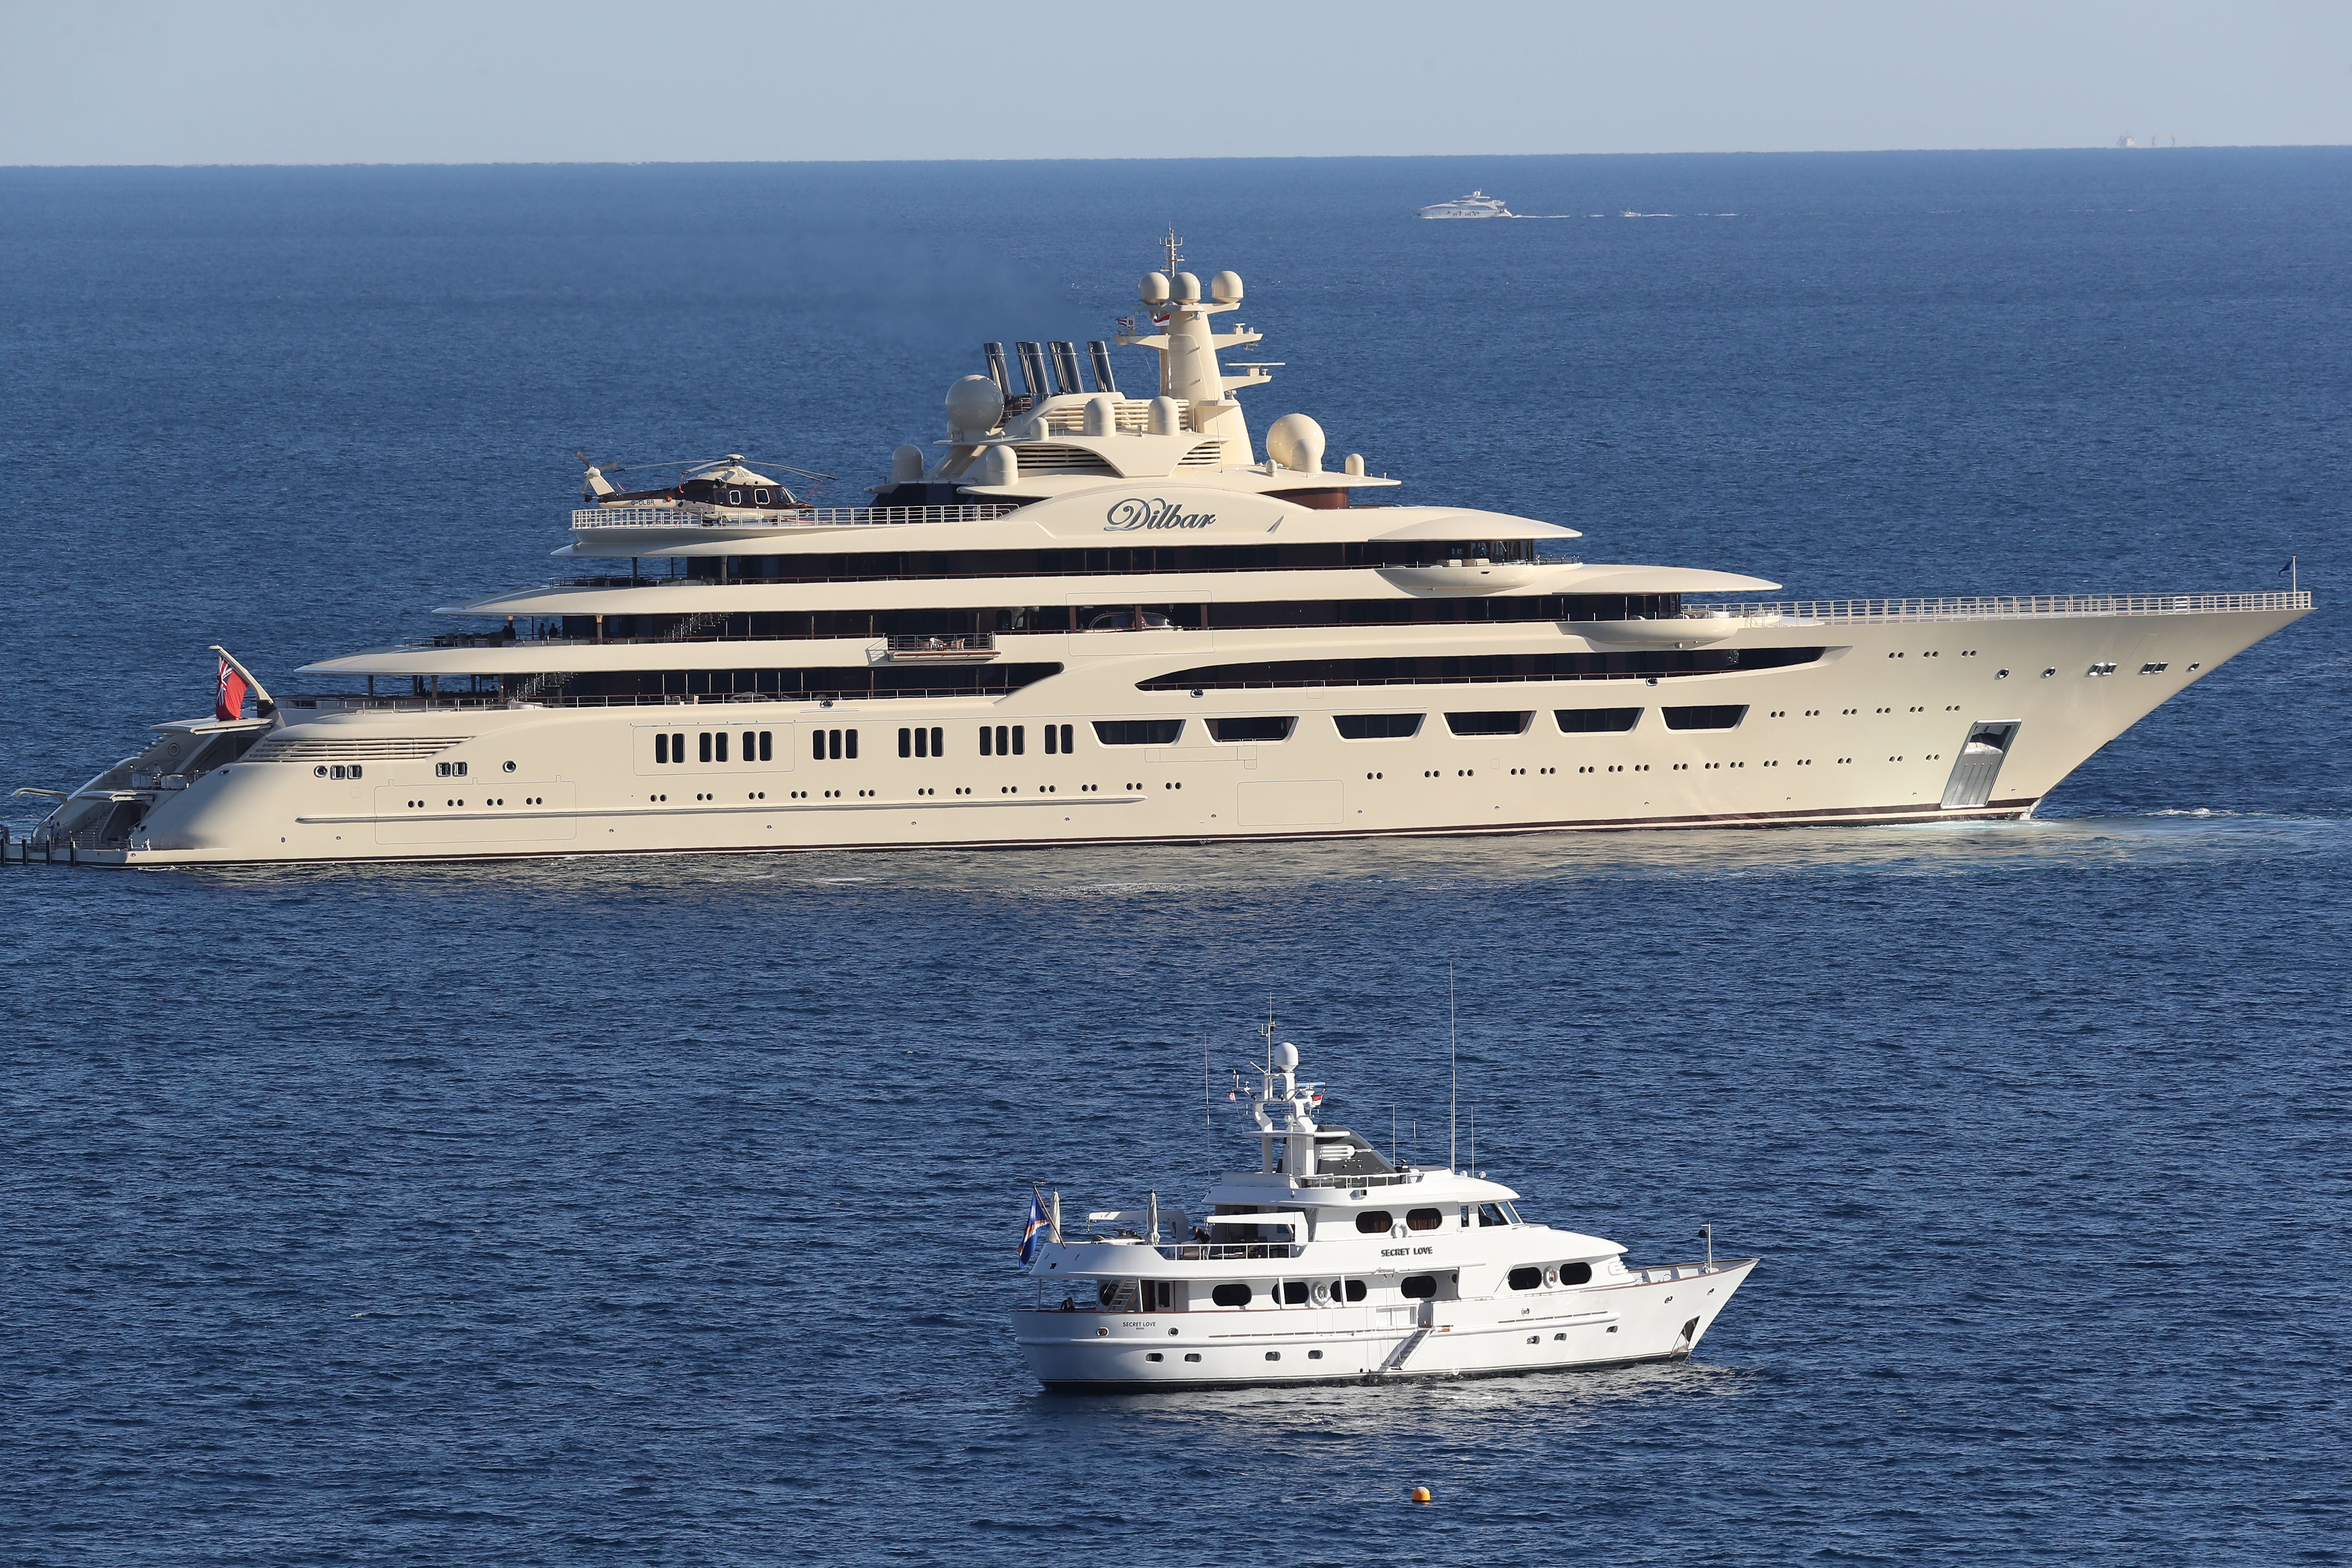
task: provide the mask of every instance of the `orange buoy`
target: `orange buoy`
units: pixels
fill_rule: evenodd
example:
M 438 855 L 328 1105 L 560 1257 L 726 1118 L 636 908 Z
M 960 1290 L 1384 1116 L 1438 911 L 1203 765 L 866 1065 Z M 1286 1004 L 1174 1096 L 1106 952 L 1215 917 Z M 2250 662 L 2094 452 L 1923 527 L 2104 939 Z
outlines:
M 1429 1504 L 1432 1500 L 1432 1490 L 1426 1486 L 1415 1486 L 1410 1493 L 1412 1501 L 1417 1504 Z

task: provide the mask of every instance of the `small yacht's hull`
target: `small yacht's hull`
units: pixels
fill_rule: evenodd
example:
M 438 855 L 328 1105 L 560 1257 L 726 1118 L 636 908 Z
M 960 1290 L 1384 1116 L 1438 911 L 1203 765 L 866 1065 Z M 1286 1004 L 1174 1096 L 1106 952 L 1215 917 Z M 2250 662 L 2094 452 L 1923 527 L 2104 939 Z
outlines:
M 1687 1357 L 1758 1261 L 1752 1259 L 1637 1271 L 1627 1279 L 1525 1296 L 1387 1306 L 1318 1306 L 1152 1313 L 1021 1309 L 1013 1313 L 1016 1339 L 1031 1370 L 1046 1387 L 1062 1391 L 1112 1391 L 1500 1375 L 1605 1367 Z

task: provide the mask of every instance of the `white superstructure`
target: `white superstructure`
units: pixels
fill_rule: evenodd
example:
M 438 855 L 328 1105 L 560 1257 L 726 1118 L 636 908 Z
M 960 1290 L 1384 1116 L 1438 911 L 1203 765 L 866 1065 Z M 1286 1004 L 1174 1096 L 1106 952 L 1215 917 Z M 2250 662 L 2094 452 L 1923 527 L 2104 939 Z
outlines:
M 1419 216 L 1427 219 L 1493 218 L 1517 216 L 1509 211 L 1504 200 L 1485 195 L 1483 192 L 1475 190 L 1467 195 L 1419 209 Z
M 1109 343 L 1018 343 L 1019 392 L 1000 346 L 947 393 L 944 438 L 898 448 L 870 506 L 815 508 L 732 455 L 663 492 L 621 492 L 593 468 L 556 582 L 444 608 L 461 628 L 419 643 L 341 655 L 305 667 L 315 689 L 155 727 L 156 741 L 65 798 L 31 839 L 34 856 L 119 865 L 1191 840 L 2021 816 L 2097 748 L 2195 679 L 2309 610 L 2305 593 L 1699 605 L 1696 595 L 1759 595 L 1775 584 L 1722 571 L 1580 560 L 1572 530 L 1524 516 L 1391 500 L 1394 483 L 1353 455 L 1328 466 L 1322 430 L 1300 413 L 1274 420 L 1256 447 L 1238 396 L 1275 367 L 1219 361 L 1262 334 L 1213 321 L 1239 308 L 1242 279 L 1182 271 L 1144 279 L 1150 328 L 1117 339 L 1158 361 L 1147 395 L 1118 387 Z
M 1033 1373 L 1052 1388 L 1129 1388 L 1511 1373 L 1686 1357 L 1759 1260 L 1702 1261 L 1629 1267 L 1619 1244 L 1528 1219 L 1515 1191 L 1468 1169 L 1399 1166 L 1355 1132 L 1318 1121 L 1321 1087 L 1298 1079 L 1297 1048 L 1286 1042 L 1268 1058 L 1251 1105 L 1260 1152 L 1258 1169 L 1220 1177 L 1197 1224 L 1151 1200 L 1139 1209 L 1091 1212 L 1083 1226 L 1065 1227 L 1058 1192 L 1046 1206 L 1046 1229 L 1025 1265 L 1036 1281 L 1029 1306 L 1013 1311 L 1015 1338 Z

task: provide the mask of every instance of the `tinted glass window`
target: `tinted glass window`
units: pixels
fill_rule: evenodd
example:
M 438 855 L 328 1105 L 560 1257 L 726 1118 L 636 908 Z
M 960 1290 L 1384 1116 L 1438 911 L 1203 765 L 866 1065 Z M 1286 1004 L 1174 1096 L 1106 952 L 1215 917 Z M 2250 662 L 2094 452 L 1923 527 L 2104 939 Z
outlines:
M 1353 740 L 1409 738 L 1417 734 L 1425 715 L 1418 713 L 1390 713 L 1383 714 L 1334 715 L 1334 722 L 1341 738 Z
M 1561 1266 L 1559 1272 L 1560 1282 L 1564 1285 L 1580 1285 L 1590 1282 L 1592 1276 L 1591 1265 L 1584 1261 Z
M 729 761 L 730 742 L 728 734 L 722 731 L 717 733 L 711 738 L 715 747 L 715 760 L 720 763 Z
M 1225 743 L 1270 742 L 1280 742 L 1288 738 L 1297 721 L 1295 717 L 1213 718 L 1210 722 L 1215 740 Z
M 1365 1282 L 1360 1279 L 1345 1280 L 1345 1300 L 1349 1302 L 1357 1302 L 1365 1300 L 1367 1289 Z
M 909 729 L 902 728 L 898 731 L 898 755 L 903 758 L 913 756 L 912 732 Z
M 990 727 L 984 725 L 980 728 L 980 755 L 988 756 L 993 754 L 992 736 L 993 732 Z
M 858 731 L 853 729 L 845 731 L 845 756 L 854 761 L 858 755 Z
M 1181 690 L 1192 689 L 1289 688 L 1441 683 L 1514 682 L 1533 680 L 1617 679 L 1631 676 L 1690 676 L 1731 669 L 1777 668 L 1816 662 L 1824 655 L 1821 647 L 1606 653 L 1431 656 L 1268 661 L 1180 669 L 1136 682 L 1139 690 Z
M 670 738 L 670 759 L 672 763 L 682 764 L 686 760 L 685 738 L 682 732 L 673 732 Z
M 698 760 L 703 763 L 709 763 L 712 759 L 712 739 L 709 732 L 700 732 L 698 737 Z
M 1738 727 L 1748 708 L 1743 704 L 1682 707 L 1668 707 L 1662 710 L 1667 728 L 1675 731 L 1725 730 Z
M 1528 1266 L 1513 1268 L 1507 1278 L 1508 1286 L 1515 1290 L 1528 1290 L 1538 1288 L 1542 1282 L 1542 1268 Z
M 1024 754 L 1025 730 L 1024 726 L 1016 725 L 1012 727 L 1011 736 L 1013 754 Z
M 1211 1299 L 1215 1305 L 1222 1307 L 1245 1307 L 1253 1298 L 1252 1288 L 1245 1282 L 1230 1282 L 1218 1285 L 1212 1291 Z
M 1400 1289 L 1402 1295 L 1409 1299 L 1428 1299 L 1435 1296 L 1437 1282 L 1433 1275 L 1422 1275 L 1404 1278 L 1400 1283 Z
M 667 764 L 669 761 L 669 741 L 667 733 L 657 733 L 656 738 L 655 759 L 657 764 Z
M 1162 745 L 1174 743 L 1181 734 L 1184 722 L 1181 719 L 1137 721 L 1097 721 L 1093 723 L 1099 742 L 1105 745 Z
M 1304 1305 L 1308 1298 L 1309 1286 L 1304 1281 L 1292 1280 L 1282 1282 L 1282 1300 L 1288 1305 Z
M 741 757 L 745 763 L 758 761 L 757 734 L 752 731 L 744 731 L 741 738 L 742 742 Z
M 814 760 L 824 760 L 825 756 L 825 732 L 821 730 L 811 731 L 812 736 L 812 755 Z
M 1075 752 L 1074 738 L 1074 726 L 1067 724 L 1059 725 L 1061 751 L 1066 754 Z
M 1508 1222 L 1499 1208 L 1492 1203 L 1477 1205 L 1478 1225 L 1482 1226 L 1506 1226 Z
M 933 727 L 930 731 L 930 746 L 931 755 L 935 757 L 944 757 L 944 727 Z
M 1408 1228 L 1414 1231 L 1428 1231 L 1442 1228 L 1442 1211 L 1432 1206 L 1410 1210 L 1407 1216 Z
M 1457 736 L 1516 735 L 1526 731 L 1533 716 L 1531 711 L 1493 710 L 1467 712 L 1448 712 L 1445 716 L 1449 730 Z
M 760 761 L 765 763 L 772 760 L 772 731 L 759 731 L 758 757 Z
M 1634 729 L 1643 710 L 1636 708 L 1622 708 L 1554 710 L 1556 721 L 1561 732 L 1575 733 L 1623 732 Z
M 1386 1234 L 1393 1225 L 1392 1215 L 1388 1211 L 1366 1211 L 1357 1215 L 1356 1226 L 1360 1232 L 1368 1235 Z
M 1058 737 L 1056 726 L 1047 725 L 1043 727 L 1045 751 L 1047 755 L 1056 754 L 1058 751 Z

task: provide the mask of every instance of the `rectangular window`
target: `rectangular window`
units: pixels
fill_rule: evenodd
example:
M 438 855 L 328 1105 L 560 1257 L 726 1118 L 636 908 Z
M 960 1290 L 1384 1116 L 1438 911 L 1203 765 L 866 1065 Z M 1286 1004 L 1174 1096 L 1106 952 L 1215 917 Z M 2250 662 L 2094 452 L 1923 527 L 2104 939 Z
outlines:
M 984 724 L 980 731 L 980 754 L 985 757 L 992 754 L 992 729 Z
M 743 731 L 742 736 L 741 758 L 746 763 L 759 761 L 757 746 L 758 735 L 752 731 Z
M 712 738 L 710 732 L 698 732 L 698 761 L 707 764 L 712 761 Z
M 758 757 L 761 762 L 765 763 L 772 761 L 772 731 L 764 731 L 758 732 Z
M 1209 721 L 1215 740 L 1222 743 L 1281 742 L 1289 738 L 1297 721 L 1296 717 L 1247 717 L 1244 718 L 1219 718 Z
M 1726 730 L 1738 727 L 1748 707 L 1743 704 L 1681 707 L 1666 707 L 1662 710 L 1666 728 L 1675 731 Z
M 1069 724 L 1059 725 L 1061 751 L 1066 754 L 1071 754 L 1075 752 L 1074 737 L 1074 726 Z
M 677 764 L 683 764 L 687 760 L 684 742 L 685 738 L 682 732 L 673 732 L 670 737 L 670 761 Z
M 913 731 L 914 753 L 919 758 L 927 758 L 931 755 L 931 748 L 929 744 L 929 732 L 926 728 L 918 727 Z
M 845 757 L 850 760 L 856 760 L 858 754 L 858 731 L 852 729 L 845 731 Z
M 1107 746 L 1128 745 L 1164 745 L 1175 743 L 1182 731 L 1185 721 L 1179 719 L 1163 720 L 1099 721 L 1092 722 L 1098 742 Z
M 1043 727 L 1043 734 L 1045 755 L 1056 755 L 1058 749 L 1058 739 L 1056 727 L 1051 724 Z
M 657 733 L 656 738 L 655 759 L 657 765 L 667 765 L 669 761 L 669 744 L 667 733 Z
M 1555 720 L 1562 733 L 1597 733 L 1630 731 L 1635 728 L 1643 711 L 1640 707 L 1582 710 L 1555 710 Z
M 1334 716 L 1334 723 L 1340 736 L 1348 740 L 1393 739 L 1416 736 L 1425 716 L 1419 713 L 1380 713 L 1376 714 L 1342 714 Z
M 1445 716 L 1449 729 L 1455 736 L 1498 736 L 1521 734 L 1527 731 L 1533 718 L 1532 710 L 1498 710 L 1469 712 L 1448 712 Z
M 822 730 L 813 730 L 812 734 L 812 760 L 824 760 L 826 753 L 826 732 Z
M 898 755 L 903 758 L 912 757 L 913 753 L 913 731 L 907 728 L 900 728 L 898 731 Z
M 944 756 L 944 727 L 933 727 L 930 731 L 930 754 L 936 758 Z
M 1011 755 L 1008 727 L 1000 725 L 996 727 L 994 731 L 997 754 L 1001 756 Z
M 728 733 L 721 731 L 717 733 L 712 737 L 715 746 L 715 761 L 723 763 L 729 761 L 730 743 Z
M 842 753 L 842 731 L 838 730 L 827 731 L 827 747 L 828 760 L 840 760 Z
M 1024 751 L 1024 727 L 1017 725 L 1012 727 L 1012 753 L 1017 755 L 1023 754 Z

